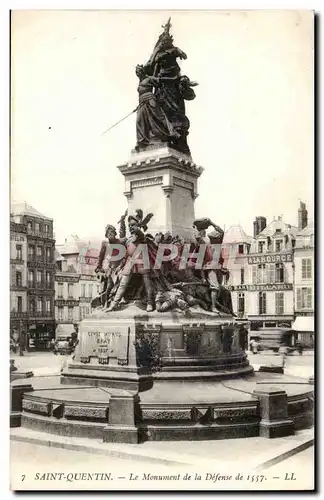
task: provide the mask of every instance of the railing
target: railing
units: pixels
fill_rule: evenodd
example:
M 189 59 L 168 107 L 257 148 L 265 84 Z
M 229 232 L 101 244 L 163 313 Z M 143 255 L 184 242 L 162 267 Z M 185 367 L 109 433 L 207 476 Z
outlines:
M 11 264 L 24 264 L 24 260 L 21 258 L 11 258 L 10 261 Z
M 23 319 L 24 318 L 28 318 L 28 312 L 11 311 L 10 313 L 10 317 L 13 318 Z
M 26 285 L 14 283 L 10 285 L 10 290 L 15 291 L 24 291 L 28 288 L 27 287 Z
M 29 236 L 41 238 L 50 239 L 54 239 L 55 237 L 54 233 L 41 231 L 35 231 L 28 228 L 27 229 L 27 233 Z

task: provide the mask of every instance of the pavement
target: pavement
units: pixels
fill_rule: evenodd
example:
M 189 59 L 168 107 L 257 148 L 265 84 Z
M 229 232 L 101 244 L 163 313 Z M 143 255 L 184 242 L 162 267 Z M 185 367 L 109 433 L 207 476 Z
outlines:
M 12 490 L 49 489 L 57 489 L 118 490 L 122 489 L 159 490 L 217 490 L 224 489 L 271 490 L 278 489 L 282 490 L 297 489 L 312 490 L 314 483 L 313 428 L 297 432 L 294 436 L 270 440 L 260 437 L 243 439 L 208 441 L 146 442 L 139 445 L 131 445 L 119 443 L 104 443 L 99 440 L 53 435 L 23 428 L 12 428 L 11 433 L 11 486 Z M 62 366 L 67 360 L 67 356 L 59 356 L 47 353 L 28 353 L 24 356 L 12 355 L 19 370 L 32 370 L 36 379 L 45 381 L 48 387 L 57 387 L 57 377 L 60 373 Z M 113 473 L 113 480 L 108 479 L 92 481 L 74 480 L 46 481 L 35 479 L 37 473 L 54 472 L 66 471 L 77 472 L 101 471 Z M 306 353 L 301 356 L 295 355 L 286 357 L 285 374 L 307 378 L 314 374 L 314 353 Z M 256 369 L 261 365 L 282 364 L 281 356 L 266 353 L 256 354 L 249 353 L 250 362 Z M 192 474 L 190 484 L 182 480 L 148 480 L 145 471 L 152 471 L 158 475 L 179 473 L 181 479 L 188 470 Z M 221 483 L 213 474 L 222 473 L 232 478 Z M 239 481 L 234 477 L 241 472 L 243 479 Z M 130 473 L 138 476 L 137 480 L 130 479 Z M 202 480 L 192 478 L 200 475 Z M 250 475 L 247 471 L 254 471 L 254 475 Z
M 16 365 L 20 371 L 32 370 L 35 376 L 42 376 L 59 375 L 62 367 L 69 357 L 65 355 L 55 355 L 50 352 L 31 352 L 23 354 L 25 356 L 19 356 L 19 354 L 11 354 L 10 358 L 14 359 Z M 285 373 L 289 375 L 307 378 L 314 375 L 314 351 L 307 351 L 301 355 L 295 353 L 286 357 L 285 364 Z M 257 371 L 261 365 L 282 365 L 282 356 L 269 352 L 264 352 L 253 355 L 250 351 L 248 355 L 251 364 Z
M 243 489 L 257 490 L 262 489 L 312 489 L 314 480 L 313 433 L 311 429 L 299 432 L 294 436 L 278 439 L 252 438 L 229 440 L 190 442 L 147 442 L 140 445 L 132 445 L 112 443 L 103 443 L 99 440 L 56 436 L 27 429 L 12 429 L 10 466 L 11 470 L 11 490 L 58 489 L 160 489 L 194 490 Z M 106 474 L 103 480 L 101 476 L 81 481 L 83 474 Z M 215 477 L 217 473 L 229 479 L 221 481 Z M 190 484 L 183 480 L 186 474 L 191 476 Z M 152 480 L 152 475 L 165 478 Z

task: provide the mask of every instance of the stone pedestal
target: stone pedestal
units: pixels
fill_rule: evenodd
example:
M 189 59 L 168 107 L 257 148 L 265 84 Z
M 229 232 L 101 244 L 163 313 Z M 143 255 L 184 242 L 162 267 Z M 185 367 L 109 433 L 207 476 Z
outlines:
M 20 427 L 21 423 L 21 418 L 22 406 L 23 396 L 25 393 L 33 391 L 32 385 L 28 383 L 22 383 L 18 385 L 11 385 L 10 390 L 11 401 L 10 414 L 10 427 Z
M 253 395 L 259 399 L 260 405 L 260 412 L 261 420 L 259 426 L 261 437 L 271 438 L 275 438 L 287 436 L 294 434 L 294 421 L 288 418 L 288 411 L 287 394 L 284 390 L 279 390 L 268 388 L 263 389 L 258 389 L 253 392 Z
M 79 342 L 75 354 L 75 360 L 70 362 L 63 370 L 61 380 L 63 384 L 78 384 L 109 387 L 135 391 L 146 391 L 158 382 L 186 380 L 207 380 L 236 377 L 252 373 L 253 369 L 249 364 L 246 355 L 238 345 L 239 327 L 230 316 L 221 316 L 201 310 L 191 311 L 189 316 L 176 311 L 168 313 L 147 312 L 134 304 L 120 310 L 108 313 L 95 312 L 89 317 L 82 321 L 79 327 Z
M 139 398 L 135 395 L 115 394 L 110 396 L 109 405 L 109 424 L 104 428 L 103 435 L 103 442 L 113 442 L 137 444 L 138 442 L 138 430 L 135 424 L 135 404 Z
M 118 167 L 125 178 L 125 193 L 128 203 L 128 213 L 132 214 L 139 208 L 144 209 L 145 215 L 151 211 L 155 216 L 151 219 L 148 232 L 154 235 L 157 232 L 169 232 L 174 236 L 178 235 L 189 240 L 193 238 L 194 201 L 197 196 L 197 181 L 203 170 L 194 163 L 191 158 L 180 153 L 166 146 L 162 146 L 154 149 L 149 149 L 144 152 L 133 154 L 128 162 Z

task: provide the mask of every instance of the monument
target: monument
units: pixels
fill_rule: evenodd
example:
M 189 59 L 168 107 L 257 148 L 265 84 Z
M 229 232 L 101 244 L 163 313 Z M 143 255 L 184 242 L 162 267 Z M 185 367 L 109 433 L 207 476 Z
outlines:
M 310 399 L 305 397 L 312 389 L 291 384 L 292 395 L 284 391 L 277 374 L 271 374 L 275 388 L 268 385 L 256 386 L 270 374 L 255 375 L 248 361 L 242 336 L 243 323 L 236 320 L 226 285 L 229 276 L 220 251 L 224 232 L 208 218 L 195 219 L 194 201 L 197 196 L 197 180 L 204 170 L 193 162 L 187 139 L 190 126 L 184 103 L 195 98 L 194 89 L 198 84 L 181 73 L 178 59 L 186 60 L 187 55 L 173 44 L 170 19 L 165 25 L 147 63 L 137 66 L 139 104 L 136 121 L 137 143 L 128 160 L 118 168 L 124 176 L 127 210 L 120 220 L 119 236 L 114 225 L 107 224 L 96 271 L 103 287 L 91 315 L 80 323 L 79 340 L 74 357 L 62 371 L 60 388 L 25 393 L 22 400 L 22 425 L 67 435 L 100 437 L 105 441 L 136 443 L 148 439 L 214 439 L 261 435 L 271 437 L 292 434 L 295 427 L 308 425 L 312 411 Z M 214 231 L 207 235 L 210 226 Z

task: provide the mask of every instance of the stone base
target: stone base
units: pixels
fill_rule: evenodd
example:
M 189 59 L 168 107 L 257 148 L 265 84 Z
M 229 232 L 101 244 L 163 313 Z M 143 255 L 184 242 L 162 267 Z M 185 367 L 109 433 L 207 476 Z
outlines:
M 21 412 L 10 412 L 10 428 L 19 427 L 21 426 Z
M 285 436 L 294 433 L 294 429 L 301 429 L 312 425 L 313 413 L 313 385 L 299 384 L 300 379 L 279 374 L 257 373 L 255 375 L 223 381 L 155 381 L 150 390 L 137 394 L 117 389 L 83 386 L 60 386 L 58 377 L 57 384 L 50 389 L 43 387 L 23 395 L 22 426 L 55 434 L 100 439 L 106 442 L 125 442 L 134 443 L 149 440 L 179 440 L 228 439 L 257 436 L 272 438 Z M 276 390 L 270 385 L 276 383 Z
M 274 421 L 268 422 L 262 421 L 259 426 L 259 433 L 260 437 L 271 438 L 278 438 L 288 436 L 294 434 L 294 422 L 291 420 L 283 420 L 285 421 L 273 422 Z
M 80 323 L 79 342 L 75 354 L 75 360 L 70 362 L 62 371 L 61 384 L 71 384 L 101 386 L 141 392 L 150 389 L 156 380 L 213 380 L 244 376 L 253 372 L 246 355 L 239 345 L 239 325 L 231 316 L 224 314 L 217 314 L 199 309 L 190 309 L 186 315 L 177 310 L 167 313 L 147 312 L 139 305 L 135 303 L 108 314 L 98 310 Z
M 114 425 L 109 425 L 104 428 L 103 433 L 103 441 L 111 443 L 119 443 L 138 444 L 139 440 L 139 429 L 135 427 L 130 427 Z

